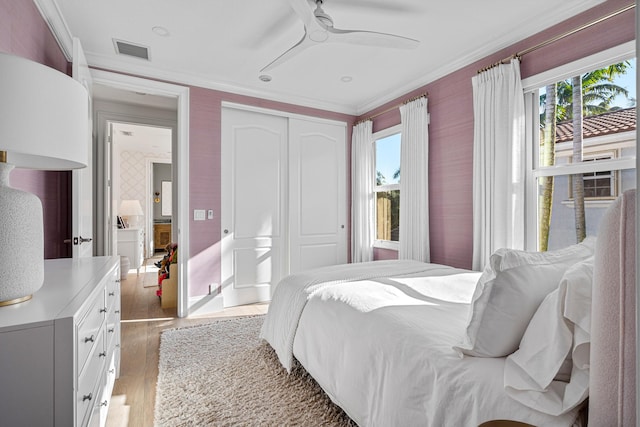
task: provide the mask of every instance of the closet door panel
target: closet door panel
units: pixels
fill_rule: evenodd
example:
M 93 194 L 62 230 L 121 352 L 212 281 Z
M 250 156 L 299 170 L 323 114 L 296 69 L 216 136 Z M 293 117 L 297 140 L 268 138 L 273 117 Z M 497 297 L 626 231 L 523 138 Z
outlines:
M 282 162 L 280 158 L 280 136 L 267 130 L 251 128 L 241 128 L 236 130 L 233 152 L 233 182 L 234 186 L 233 209 L 234 239 L 270 238 L 280 237 L 281 233 L 280 221 L 274 220 L 282 216 L 281 207 L 282 203 L 281 186 Z
M 283 232 L 286 219 L 287 118 L 228 108 L 222 108 L 222 208 L 221 212 L 222 240 L 222 283 L 224 306 L 228 307 L 270 300 L 272 288 L 286 272 L 286 264 L 283 255 L 286 250 L 286 237 Z
M 342 125 L 295 118 L 289 120 L 289 189 L 290 201 L 289 206 L 290 228 L 290 273 L 317 267 L 347 262 L 346 243 L 346 127 Z

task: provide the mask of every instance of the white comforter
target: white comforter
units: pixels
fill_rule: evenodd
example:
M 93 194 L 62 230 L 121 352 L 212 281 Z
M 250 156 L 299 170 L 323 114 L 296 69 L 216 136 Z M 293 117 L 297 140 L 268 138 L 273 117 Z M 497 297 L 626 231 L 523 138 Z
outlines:
M 353 264 L 344 264 L 314 269 L 285 277 L 276 287 L 260 337 L 266 340 L 275 350 L 283 366 L 290 372 L 293 360 L 293 343 L 299 319 L 308 300 L 311 296 L 326 287 L 335 284 L 353 281 L 385 277 L 392 275 L 400 276 L 410 274 L 423 273 L 427 275 L 445 274 L 446 270 L 456 271 L 453 268 L 436 264 L 427 264 L 415 261 L 406 260 L 381 261 Z
M 285 367 L 290 367 L 290 344 L 296 357 L 327 393 L 359 426 L 474 426 L 491 419 L 513 419 L 540 426 L 571 426 L 576 416 L 575 410 L 561 417 L 552 417 L 526 407 L 505 395 L 503 382 L 504 358 L 459 358 L 452 346 L 458 343 L 464 331 L 470 302 L 479 274 L 440 265 L 393 261 L 351 265 L 318 270 L 320 277 L 310 273 L 287 279 L 278 286 L 261 334 L 277 351 Z M 345 273 L 352 281 L 337 276 Z M 369 278 L 355 280 L 368 273 Z

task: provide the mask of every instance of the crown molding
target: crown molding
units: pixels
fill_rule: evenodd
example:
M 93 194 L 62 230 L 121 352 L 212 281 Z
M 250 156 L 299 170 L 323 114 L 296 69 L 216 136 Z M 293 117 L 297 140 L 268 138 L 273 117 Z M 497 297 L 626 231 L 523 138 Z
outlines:
M 73 37 L 59 8 L 55 0 L 33 0 L 41 15 L 47 24 L 68 62 L 72 62 L 73 58 Z
M 377 97 L 355 107 L 356 115 L 360 116 L 370 112 L 377 108 L 386 104 L 439 79 L 511 46 L 518 42 L 545 30 L 540 30 L 539 23 L 543 17 L 539 16 L 528 20 L 521 25 L 516 35 L 517 41 L 513 42 L 514 32 L 507 32 L 490 43 L 485 45 L 483 49 L 470 52 L 465 54 L 455 61 L 440 67 L 426 74 L 422 74 L 414 79 L 382 97 Z M 587 0 L 583 1 L 571 0 L 559 4 L 553 15 L 547 29 L 593 7 L 605 2 L 605 0 Z

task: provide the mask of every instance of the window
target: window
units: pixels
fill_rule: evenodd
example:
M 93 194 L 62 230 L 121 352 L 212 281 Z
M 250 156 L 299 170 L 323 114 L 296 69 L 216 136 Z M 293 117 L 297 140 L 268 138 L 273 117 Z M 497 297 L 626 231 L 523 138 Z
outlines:
M 527 125 L 529 138 L 527 188 L 527 249 L 532 250 L 551 250 L 574 244 L 585 236 L 595 236 L 606 207 L 622 192 L 636 186 L 635 158 L 636 154 L 636 98 L 635 75 L 636 60 L 633 56 L 633 42 L 542 74 L 523 80 L 527 112 Z M 583 125 L 575 145 L 572 115 L 574 102 L 581 102 Z M 573 97 L 574 84 L 580 84 L 581 99 Z M 573 162 L 574 155 L 582 160 Z
M 376 173 L 374 190 L 376 197 L 376 241 L 373 246 L 393 249 L 397 249 L 399 236 L 400 177 L 400 149 L 401 141 L 400 126 L 395 126 L 373 134 L 375 153 L 375 169 Z
M 617 181 L 618 171 L 610 171 L 603 171 L 584 173 L 582 174 L 584 190 L 584 197 L 586 201 L 601 200 L 613 200 L 618 196 Z M 583 157 L 583 162 L 609 160 L 615 159 L 616 155 L 613 152 L 609 153 L 596 153 L 598 154 Z M 570 175 L 569 198 L 573 202 L 573 177 Z

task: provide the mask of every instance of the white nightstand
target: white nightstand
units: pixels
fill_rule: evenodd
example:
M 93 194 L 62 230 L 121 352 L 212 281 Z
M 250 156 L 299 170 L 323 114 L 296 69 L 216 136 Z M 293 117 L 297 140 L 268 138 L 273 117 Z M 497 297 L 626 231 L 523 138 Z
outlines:
M 142 265 L 144 261 L 144 230 L 140 228 L 117 229 L 118 235 L 118 255 L 129 257 L 130 264 L 130 268 L 136 268 L 138 275 L 139 273 L 139 269 Z

